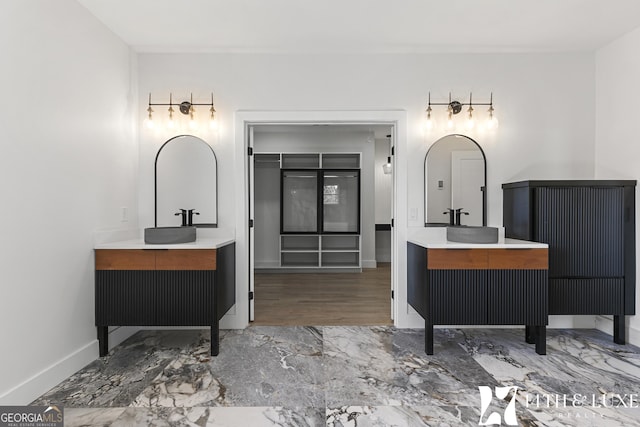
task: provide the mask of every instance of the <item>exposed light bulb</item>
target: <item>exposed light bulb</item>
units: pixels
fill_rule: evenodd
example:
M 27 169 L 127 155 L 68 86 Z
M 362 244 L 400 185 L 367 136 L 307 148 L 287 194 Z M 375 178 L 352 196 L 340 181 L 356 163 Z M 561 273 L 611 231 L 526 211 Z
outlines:
M 148 129 L 152 129 L 154 128 L 153 115 L 152 117 L 153 110 L 150 105 L 147 110 L 148 114 L 148 116 L 146 120 L 146 126 Z
M 191 104 L 189 111 L 190 119 L 189 123 L 189 127 L 192 129 L 196 129 L 198 127 L 195 118 L 194 113 L 195 115 L 195 108 Z
M 451 107 L 449 107 L 448 110 L 448 117 L 446 125 L 447 130 L 453 130 L 455 127 L 455 122 L 453 116 L 453 112 Z
M 171 105 L 170 106 L 168 110 L 169 114 L 169 117 L 167 125 L 169 129 L 174 129 L 175 127 L 175 122 L 173 116 L 174 111 Z
M 151 93 L 149 93 L 149 97 L 148 106 L 147 110 L 148 116 L 145 120 L 145 124 L 148 129 L 153 129 L 154 127 L 153 118 L 152 116 L 153 110 L 151 107 Z
M 387 163 L 382 165 L 383 171 L 383 173 L 388 175 L 392 173 L 392 168 L 391 157 L 388 157 L 387 159 Z
M 466 127 L 468 130 L 472 130 L 474 128 L 475 124 L 475 122 L 473 116 L 473 109 L 471 105 L 470 105 L 468 109 L 468 115 L 466 123 Z
M 435 124 L 434 120 L 431 115 L 432 110 L 430 105 L 429 105 L 426 111 L 425 130 L 430 131 L 431 131 L 435 128 Z
M 209 125 L 211 129 L 216 129 L 217 127 L 217 121 L 215 115 L 216 111 L 212 104 L 210 111 L 210 116 Z
M 491 105 L 489 109 L 488 108 L 489 116 L 486 125 L 487 130 L 494 130 L 498 128 L 499 124 L 498 120 L 495 116 L 494 113 L 494 109 L 492 105 Z

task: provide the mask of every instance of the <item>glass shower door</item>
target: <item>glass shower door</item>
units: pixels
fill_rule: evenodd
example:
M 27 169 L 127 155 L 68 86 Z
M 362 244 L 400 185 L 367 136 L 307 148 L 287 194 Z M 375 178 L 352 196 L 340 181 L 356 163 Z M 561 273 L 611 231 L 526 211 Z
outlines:
M 282 170 L 281 181 L 281 233 L 318 233 L 318 172 L 315 170 Z
M 359 234 L 360 230 L 360 170 L 324 170 L 322 180 L 322 198 L 323 204 L 322 233 L 348 233 Z

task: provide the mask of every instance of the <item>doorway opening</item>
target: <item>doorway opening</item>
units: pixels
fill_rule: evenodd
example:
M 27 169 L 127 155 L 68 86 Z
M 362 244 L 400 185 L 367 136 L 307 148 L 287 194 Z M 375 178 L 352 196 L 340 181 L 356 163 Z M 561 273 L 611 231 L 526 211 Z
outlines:
M 394 125 L 389 123 L 345 124 L 261 124 L 248 126 L 249 168 L 250 243 L 249 248 L 250 321 L 260 325 L 388 325 L 393 323 L 392 302 L 392 266 L 393 168 L 386 164 L 392 162 Z

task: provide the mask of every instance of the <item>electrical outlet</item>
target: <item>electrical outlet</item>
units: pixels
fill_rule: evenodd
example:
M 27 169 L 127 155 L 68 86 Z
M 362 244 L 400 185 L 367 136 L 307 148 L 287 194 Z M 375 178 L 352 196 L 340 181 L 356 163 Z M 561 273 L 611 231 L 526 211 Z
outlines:
M 121 222 L 127 222 L 128 220 L 128 208 L 126 207 L 121 207 Z

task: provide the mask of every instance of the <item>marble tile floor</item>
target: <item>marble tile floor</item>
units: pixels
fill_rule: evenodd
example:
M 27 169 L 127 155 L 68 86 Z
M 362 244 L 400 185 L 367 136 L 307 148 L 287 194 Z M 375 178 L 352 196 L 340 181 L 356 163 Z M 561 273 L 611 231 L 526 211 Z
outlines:
M 110 352 L 108 356 L 95 361 L 33 402 L 38 405 L 56 404 L 65 407 L 65 426 L 470 426 L 487 425 L 491 418 L 500 417 L 501 425 L 544 426 L 640 426 L 640 348 L 630 345 L 621 346 L 613 343 L 611 337 L 597 330 L 548 330 L 547 356 L 536 355 L 532 345 L 524 343 L 524 329 L 436 329 L 434 356 L 424 354 L 424 331 L 388 327 L 285 327 L 253 326 L 243 330 L 222 331 L 219 357 L 209 357 L 209 336 L 207 330 L 183 330 L 141 331 Z M 496 387 L 517 387 L 504 397 Z M 480 387 L 484 388 L 489 396 L 481 403 Z

